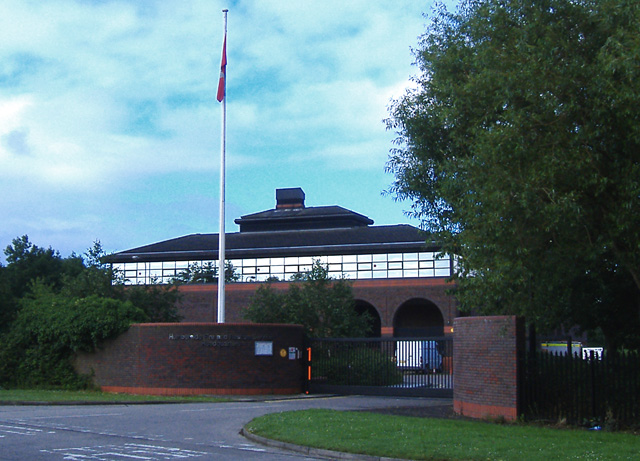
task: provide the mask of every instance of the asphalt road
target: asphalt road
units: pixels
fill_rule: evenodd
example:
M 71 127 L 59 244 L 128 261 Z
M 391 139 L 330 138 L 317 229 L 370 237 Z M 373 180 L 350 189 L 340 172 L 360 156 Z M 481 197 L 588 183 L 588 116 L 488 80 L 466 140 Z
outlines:
M 238 401 L 223 403 L 208 403 L 129 405 L 0 406 L 0 460 L 174 460 L 276 460 L 325 459 L 256 444 L 242 437 L 239 432 L 243 426 L 255 417 L 268 413 L 313 408 L 324 408 L 344 410 L 379 409 L 393 407 L 418 407 L 444 404 L 447 400 L 420 398 L 348 396 L 336 397 L 302 397 L 284 400 Z

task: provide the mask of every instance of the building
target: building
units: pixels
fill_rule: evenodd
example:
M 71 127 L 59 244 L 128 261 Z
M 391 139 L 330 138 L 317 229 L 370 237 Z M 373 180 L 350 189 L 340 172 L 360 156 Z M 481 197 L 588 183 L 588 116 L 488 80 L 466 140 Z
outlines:
M 252 294 L 264 280 L 279 280 L 273 284 L 277 288 L 286 289 L 292 275 L 309 270 L 316 259 L 328 268 L 331 276 L 351 278 L 358 311 L 369 311 L 375 321 L 374 330 L 382 336 L 406 337 L 450 333 L 457 312 L 455 300 L 448 292 L 452 286 L 448 281 L 455 261 L 448 257 L 440 257 L 438 245 L 425 243 L 425 237 L 418 228 L 408 225 L 373 226 L 374 222 L 366 216 L 338 206 L 305 207 L 305 192 L 300 188 L 276 189 L 276 208 L 244 216 L 235 220 L 240 232 L 226 234 L 226 259 L 231 263 L 239 278 L 238 283 L 226 283 L 226 322 L 243 322 L 241 309 L 250 302 Z M 193 266 L 218 266 L 218 234 L 193 234 L 113 254 L 106 259 L 114 268 L 121 271 L 129 284 L 168 283 L 182 271 Z M 217 313 L 216 284 L 182 285 L 183 301 L 180 307 L 185 322 L 215 322 Z

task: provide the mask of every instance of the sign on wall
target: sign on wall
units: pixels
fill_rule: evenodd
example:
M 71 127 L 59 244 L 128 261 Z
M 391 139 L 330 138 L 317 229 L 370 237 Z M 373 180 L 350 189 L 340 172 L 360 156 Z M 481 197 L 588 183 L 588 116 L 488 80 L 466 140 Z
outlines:
M 273 342 L 271 341 L 256 341 L 255 344 L 255 355 L 258 356 L 272 356 L 273 354 Z

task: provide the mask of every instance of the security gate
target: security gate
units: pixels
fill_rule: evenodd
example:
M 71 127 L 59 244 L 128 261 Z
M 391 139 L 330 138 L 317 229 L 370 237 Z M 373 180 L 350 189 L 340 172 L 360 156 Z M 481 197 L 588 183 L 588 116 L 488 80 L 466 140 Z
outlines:
M 441 397 L 453 397 L 453 371 L 452 367 L 453 345 L 452 339 L 447 337 L 430 337 L 428 338 L 400 338 L 328 339 L 312 339 L 308 351 L 309 367 L 307 371 L 308 387 L 310 393 L 323 393 Z

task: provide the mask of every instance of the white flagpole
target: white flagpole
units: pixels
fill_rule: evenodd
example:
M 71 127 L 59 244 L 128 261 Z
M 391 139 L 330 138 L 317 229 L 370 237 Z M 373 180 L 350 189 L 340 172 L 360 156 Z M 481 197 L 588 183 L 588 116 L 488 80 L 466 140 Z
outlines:
M 221 152 L 220 176 L 219 233 L 219 251 L 218 274 L 218 300 L 217 323 L 225 323 L 225 240 L 225 168 L 226 146 L 226 102 L 227 98 L 226 93 L 226 62 L 224 72 L 225 72 L 223 84 L 224 86 L 224 95 L 222 101 Z M 226 61 L 226 59 L 227 12 L 229 10 L 224 9 L 224 28 L 223 57 Z

